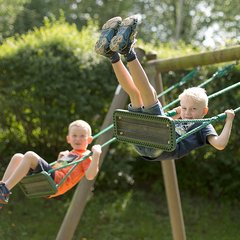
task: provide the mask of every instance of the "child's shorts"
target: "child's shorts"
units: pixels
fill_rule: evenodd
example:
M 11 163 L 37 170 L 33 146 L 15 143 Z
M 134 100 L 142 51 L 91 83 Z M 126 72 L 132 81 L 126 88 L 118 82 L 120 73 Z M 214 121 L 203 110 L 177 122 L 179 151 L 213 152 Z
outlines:
M 164 115 L 164 114 L 161 103 L 159 101 L 156 103 L 151 107 L 147 108 L 142 107 L 140 108 L 132 108 L 131 104 L 128 105 L 128 110 L 131 112 L 137 112 L 146 114 L 157 115 Z M 134 145 L 135 150 L 142 156 L 145 157 L 153 159 L 159 157 L 161 154 L 163 150 L 155 148 L 146 147 L 138 145 Z
M 35 170 L 31 169 L 29 170 L 28 175 L 33 175 L 31 174 L 39 173 L 43 171 L 46 171 L 47 172 L 52 169 L 51 165 L 48 162 L 41 158 L 38 159 L 38 164 Z M 54 180 L 55 173 L 56 172 L 51 172 L 51 176 Z

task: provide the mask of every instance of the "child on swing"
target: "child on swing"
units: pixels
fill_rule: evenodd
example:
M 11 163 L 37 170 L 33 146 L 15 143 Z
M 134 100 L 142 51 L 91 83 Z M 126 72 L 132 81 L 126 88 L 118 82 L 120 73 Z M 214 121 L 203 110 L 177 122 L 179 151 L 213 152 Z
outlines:
M 95 46 L 95 52 L 109 58 L 116 76 L 119 83 L 129 96 L 131 102 L 128 106 L 128 111 L 157 115 L 164 115 L 161 103 L 159 101 L 155 90 L 150 83 L 144 70 L 138 60 L 135 52 L 133 46 L 135 42 L 136 29 L 138 21 L 135 15 L 122 20 L 121 17 L 115 17 L 109 20 L 103 25 L 100 37 Z M 157 161 L 177 159 L 181 158 L 193 150 L 198 148 L 206 144 L 210 144 L 215 148 L 222 151 L 228 143 L 232 127 L 232 123 L 235 115 L 233 110 L 226 110 L 226 121 L 223 130 L 219 136 L 211 124 L 196 133 L 191 135 L 178 143 L 175 150 L 171 152 L 166 152 L 159 149 L 135 145 L 135 149 L 144 159 Z M 204 89 L 198 87 L 194 87 L 185 90 L 179 97 L 180 101 L 180 106 L 175 108 L 177 115 L 173 118 L 190 119 L 202 119 L 208 113 L 208 98 Z M 197 127 L 197 123 L 183 124 L 176 124 L 176 131 L 177 137 Z M 127 63 L 128 69 L 124 66 L 119 54 L 123 55 Z
M 70 123 L 68 130 L 68 134 L 66 138 L 72 149 L 69 153 L 69 150 L 60 152 L 58 156 L 58 160 L 52 166 L 39 156 L 35 152 L 29 151 L 24 154 L 16 153 L 12 158 L 8 166 L 0 183 L 0 209 L 6 204 L 8 203 L 10 192 L 13 187 L 22 180 L 22 178 L 28 174 L 38 173 L 42 171 L 46 171 L 47 172 L 52 169 L 59 167 L 59 165 L 64 164 L 64 160 L 67 158 L 72 158 L 72 161 L 79 159 L 84 156 L 91 152 L 87 149 L 88 145 L 92 142 L 92 131 L 90 125 L 86 122 L 82 120 L 77 120 Z M 65 193 L 73 187 L 85 176 L 89 181 L 95 178 L 99 170 L 99 160 L 101 153 L 101 145 L 94 145 L 91 150 L 92 152 L 92 156 L 79 163 L 76 168 L 72 171 L 59 188 L 57 193 L 48 197 L 55 197 Z M 72 166 L 68 166 L 61 169 L 53 171 L 51 175 L 57 185 L 68 172 Z

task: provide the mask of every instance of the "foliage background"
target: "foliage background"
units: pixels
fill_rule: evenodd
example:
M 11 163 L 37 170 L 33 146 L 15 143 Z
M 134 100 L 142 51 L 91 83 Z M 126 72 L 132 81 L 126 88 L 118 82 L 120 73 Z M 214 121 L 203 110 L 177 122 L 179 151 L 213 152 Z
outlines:
M 0 121 L 1 132 L 0 137 L 2 143 L 0 149 L 1 171 L 5 169 L 12 154 L 16 152 L 24 152 L 31 149 L 50 162 L 54 160 L 58 152 L 69 147 L 66 143 L 65 138 L 68 124 L 73 120 L 81 118 L 91 123 L 94 133 L 98 132 L 112 100 L 117 83 L 109 62 L 92 51 L 98 34 L 96 24 L 91 22 L 79 32 L 74 24 L 67 23 L 63 16 L 58 20 L 45 19 L 44 26 L 15 38 L 7 38 L 0 48 L 0 83 L 1 87 L 0 94 L 1 101 L 0 105 L 4 117 Z M 219 152 L 208 146 L 194 152 L 182 160 L 177 161 L 177 168 L 181 187 L 191 192 L 210 195 L 214 197 L 225 196 L 238 198 L 237 190 L 240 183 L 237 179 L 240 170 L 238 164 L 239 151 L 238 146 L 238 140 L 239 131 L 235 126 L 227 150 Z M 108 154 L 96 185 L 100 188 L 121 188 L 125 189 L 135 184 L 142 183 L 145 188 L 145 183 L 152 189 L 158 185 L 163 186 L 162 180 L 159 181 L 160 169 L 155 163 L 146 163 L 138 158 L 131 146 L 126 144 L 114 143 Z M 211 101 L 209 117 L 225 111 L 228 108 L 237 107 L 239 102 L 239 89 L 235 89 Z M 140 40 L 138 46 L 156 52 L 160 58 L 178 55 L 188 52 L 197 52 L 197 50 L 184 45 L 180 48 L 173 50 L 166 44 L 161 47 L 153 47 Z M 207 86 L 208 95 L 237 82 L 239 78 L 239 67 L 236 67 L 230 74 L 216 80 Z M 212 76 L 221 66 L 214 66 L 202 68 L 199 75 L 187 85 L 196 86 Z M 165 88 L 172 86 L 179 79 L 185 75 L 189 70 L 164 73 L 163 78 Z M 174 100 L 183 89 L 189 86 L 185 86 L 175 90 L 166 96 L 167 103 Z M 216 129 L 220 132 L 222 127 L 222 123 L 216 123 Z M 237 114 L 236 122 L 240 119 Z M 193 175 L 193 171 L 199 173 Z
M 119 0 L 90 0 L 86 1 L 74 0 L 57 0 L 53 1 L 45 0 L 0 0 L 1 13 L 0 24 L 0 40 L 16 34 L 21 34 L 38 27 L 42 26 L 44 17 L 59 17 L 61 9 L 65 14 L 67 22 L 71 23 L 75 23 L 79 31 L 91 19 L 98 22 L 100 28 L 104 22 L 110 18 L 118 15 L 124 18 L 130 15 L 137 14 L 140 20 L 139 36 L 146 42 L 156 45 L 165 42 L 176 46 L 181 41 L 196 47 L 214 47 L 225 46 L 231 44 L 237 44 L 240 40 L 240 28 L 239 24 L 240 14 L 240 6 L 237 0 L 229 0 L 225 1 L 217 0 L 208 1 L 204 0 L 199 1 L 197 0 L 140 0 L 136 1 L 132 0 L 125 1 Z
M 97 129 L 103 120 L 111 100 L 114 89 L 114 85 L 110 83 L 112 74 L 110 66 L 105 63 L 100 64 L 99 59 L 93 56 L 91 48 L 93 44 L 96 30 L 93 25 L 78 32 L 75 26 L 66 24 L 62 22 L 55 22 L 54 25 L 46 20 L 45 27 L 37 30 L 32 33 L 24 35 L 16 39 L 12 38 L 8 39 L 1 47 L 1 58 L 0 62 L 1 74 L 1 107 L 4 117 L 1 122 L 2 134 L 3 142 L 8 141 L 9 144 L 1 145 L 1 152 L 12 152 L 11 146 L 14 146 L 15 150 L 25 149 L 24 145 L 37 150 L 38 149 L 43 156 L 47 153 L 52 153 L 51 157 L 56 156 L 56 152 L 65 147 L 65 137 L 68 123 L 74 119 L 81 118 L 91 121 L 93 129 Z

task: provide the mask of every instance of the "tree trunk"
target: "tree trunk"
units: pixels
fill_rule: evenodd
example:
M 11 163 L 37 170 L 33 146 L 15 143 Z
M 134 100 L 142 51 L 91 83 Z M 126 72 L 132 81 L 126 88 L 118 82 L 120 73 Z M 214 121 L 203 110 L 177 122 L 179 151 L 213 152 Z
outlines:
M 183 25 L 183 20 L 184 16 L 183 11 L 184 13 L 184 0 L 178 0 L 176 4 L 176 27 L 175 38 L 175 42 L 178 42 L 179 41 L 181 37 L 181 33 Z

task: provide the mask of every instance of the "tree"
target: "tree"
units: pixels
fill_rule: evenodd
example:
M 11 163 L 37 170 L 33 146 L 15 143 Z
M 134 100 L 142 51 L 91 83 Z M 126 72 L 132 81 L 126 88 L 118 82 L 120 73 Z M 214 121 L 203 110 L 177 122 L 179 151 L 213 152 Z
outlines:
M 239 34 L 240 30 L 239 22 L 240 14 L 240 8 L 237 0 L 231 0 L 225 1 L 215 0 L 209 1 L 203 0 L 199 1 L 195 0 L 142 0 L 136 1 L 130 0 L 126 1 L 118 0 L 102 0 L 98 1 L 94 0 L 82 1 L 76 0 L 62 1 L 36 0 L 1 0 L 1 10 L 6 5 L 5 9 L 14 9 L 11 11 L 4 11 L 2 17 L 2 22 L 4 26 L 11 26 L 10 30 L 6 27 L 0 29 L 2 36 L 6 37 L 18 33 L 23 33 L 35 27 L 42 26 L 44 17 L 54 16 L 58 19 L 61 8 L 64 13 L 66 18 L 69 23 L 75 23 L 80 30 L 91 19 L 95 20 L 99 22 L 99 28 L 107 20 L 112 17 L 118 15 L 124 17 L 134 14 L 139 14 L 140 24 L 138 31 L 140 37 L 146 42 L 155 44 L 180 41 L 197 46 L 207 46 L 214 47 L 220 45 L 233 44 L 240 40 Z
M 56 156 L 59 148 L 66 145 L 65 140 L 66 128 L 71 121 L 78 119 L 83 119 L 91 123 L 94 133 L 101 124 L 107 111 L 113 95 L 115 87 L 115 82 L 111 80 L 114 74 L 110 71 L 111 65 L 102 58 L 92 54 L 92 49 L 95 43 L 95 38 L 97 34 L 97 29 L 95 25 L 89 25 L 79 32 L 74 24 L 71 25 L 62 21 L 51 22 L 46 20 L 44 26 L 33 31 L 15 38 L 9 39 L 0 46 L 0 105 L 3 117 L 0 121 L 0 138 L 2 143 L 0 147 L 0 151 L 4 156 L 1 158 L 8 159 L 5 154 L 37 148 L 39 154 L 44 156 L 48 152 Z
M 0 7 L 1 11 L 0 20 L 0 42 L 5 38 L 14 34 L 15 23 L 17 15 L 21 12 L 24 11 L 24 4 L 30 0 L 0 0 Z
M 137 5 L 135 5 L 135 11 L 141 13 L 142 19 L 141 29 L 140 32 L 141 36 L 145 41 L 154 43 L 174 41 L 175 39 L 180 40 L 188 44 L 198 45 L 209 44 L 209 38 L 212 37 L 212 41 L 217 45 L 229 43 L 229 40 L 234 40 L 231 42 L 236 43 L 239 39 L 240 26 L 238 24 L 240 8 L 237 0 L 222 1 L 218 0 L 211 1 L 181 0 L 176 1 L 174 0 L 165 0 L 161 1 L 153 0 L 143 0 Z M 152 39 L 148 39 L 150 35 Z M 211 45 L 209 46 L 213 47 L 216 45 Z

